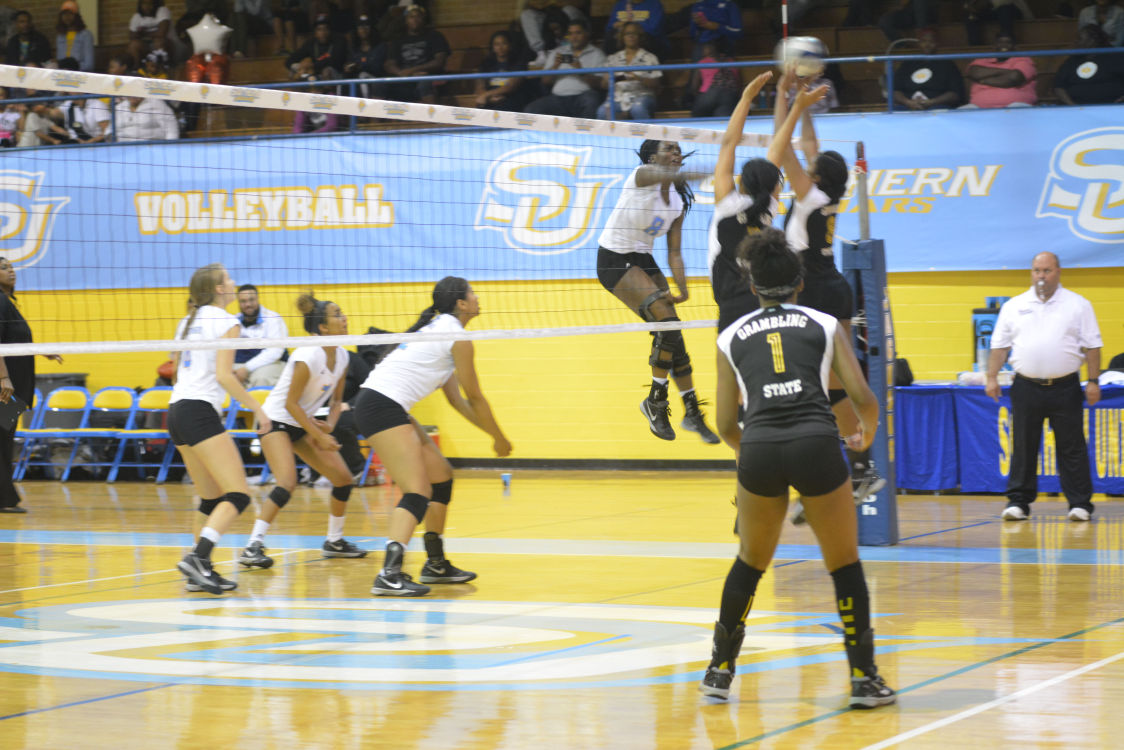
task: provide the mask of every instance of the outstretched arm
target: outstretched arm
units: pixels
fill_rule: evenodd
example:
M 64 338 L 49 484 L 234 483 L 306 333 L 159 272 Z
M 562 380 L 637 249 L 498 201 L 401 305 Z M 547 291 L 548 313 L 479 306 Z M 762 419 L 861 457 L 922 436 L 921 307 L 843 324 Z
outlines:
M 768 160 L 783 168 L 790 184 L 798 199 L 803 198 L 812 187 L 812 181 L 797 158 L 791 144 L 792 135 L 796 124 L 807 108 L 824 97 L 827 92 L 827 85 L 811 90 L 805 89 L 799 92 L 781 127 L 776 132 L 767 154 Z M 783 96 L 783 92 L 778 92 L 778 99 Z
M 742 97 L 731 116 L 720 146 L 720 150 L 714 174 L 715 182 L 715 202 L 720 202 L 724 197 L 735 189 L 733 176 L 736 158 L 736 147 L 741 138 L 746 118 L 751 107 L 753 100 L 772 76 L 772 72 L 766 72 L 757 76 L 743 91 Z
M 489 404 L 481 390 L 474 364 L 474 349 L 471 341 L 458 341 L 452 347 L 455 369 L 455 374 L 443 385 L 443 390 L 451 405 L 472 423 L 493 437 L 493 447 L 498 457 L 504 457 L 510 454 L 512 447 L 495 420 Z

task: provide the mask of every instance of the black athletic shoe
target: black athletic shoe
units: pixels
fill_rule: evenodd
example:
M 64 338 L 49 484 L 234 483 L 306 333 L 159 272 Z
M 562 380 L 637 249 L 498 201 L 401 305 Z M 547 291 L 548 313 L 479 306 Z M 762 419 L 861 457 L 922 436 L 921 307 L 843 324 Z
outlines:
M 198 590 L 217 595 L 222 593 L 223 589 L 220 583 L 220 577 L 213 572 L 210 560 L 200 557 L 193 553 L 188 553 L 177 565 L 177 569 L 186 577 L 187 583 L 198 586 Z
M 745 635 L 744 626 L 740 626 L 732 633 L 728 633 L 720 622 L 716 622 L 712 645 L 712 660 L 698 688 L 703 695 L 724 699 L 728 698 L 732 682 L 736 669 L 735 661 L 739 653 Z
M 676 435 L 670 424 L 670 408 L 667 400 L 653 401 L 649 398 L 645 398 L 641 403 L 640 407 L 648 421 L 651 432 L 660 439 L 670 441 L 675 440 Z
M 342 539 L 335 541 L 325 541 L 322 548 L 322 556 L 328 558 L 361 558 L 367 555 L 368 551 L 360 548 L 349 541 Z
M 875 671 L 864 676 L 851 679 L 852 687 L 851 692 L 850 707 L 858 709 L 869 709 L 896 703 L 896 692 L 888 686 L 880 675 Z
M 478 575 L 474 572 L 462 570 L 451 564 L 448 559 L 438 561 L 428 560 L 420 571 L 419 582 L 427 584 L 439 584 L 464 583 L 475 579 Z
M 872 461 L 865 464 L 857 463 L 852 466 L 852 484 L 853 494 L 856 504 L 862 503 L 867 498 L 873 495 L 885 487 L 887 481 L 879 475 Z
M 706 444 L 717 444 L 721 442 L 720 438 L 706 425 L 700 406 L 706 402 L 697 400 L 696 393 L 692 392 L 682 397 L 685 409 L 685 415 L 680 428 L 697 433 Z
M 216 572 L 212 570 L 212 575 L 215 581 L 223 591 L 230 591 L 237 588 L 236 582 L 223 577 Z M 205 590 L 201 586 L 189 580 L 185 582 L 185 590 L 189 592 L 200 592 Z
M 248 567 L 255 567 L 266 569 L 270 567 L 274 564 L 274 560 L 265 554 L 266 547 L 260 541 L 251 541 L 241 552 L 237 561 L 242 565 Z
M 430 592 L 430 587 L 414 583 L 410 575 L 399 571 L 393 572 L 381 572 L 375 579 L 370 591 L 372 595 L 381 596 L 388 596 L 411 597 L 424 596 Z

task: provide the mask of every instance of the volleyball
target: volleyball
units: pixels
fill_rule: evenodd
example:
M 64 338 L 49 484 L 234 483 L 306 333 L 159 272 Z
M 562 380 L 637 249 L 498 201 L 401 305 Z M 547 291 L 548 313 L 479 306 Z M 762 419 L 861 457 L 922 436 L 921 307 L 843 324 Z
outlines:
M 824 60 L 828 55 L 827 47 L 821 40 L 815 37 L 803 36 L 783 39 L 778 43 L 775 52 L 775 56 L 778 66 L 783 69 L 789 65 L 795 65 L 796 73 L 799 77 L 814 77 L 819 75 L 823 72 L 825 65 Z

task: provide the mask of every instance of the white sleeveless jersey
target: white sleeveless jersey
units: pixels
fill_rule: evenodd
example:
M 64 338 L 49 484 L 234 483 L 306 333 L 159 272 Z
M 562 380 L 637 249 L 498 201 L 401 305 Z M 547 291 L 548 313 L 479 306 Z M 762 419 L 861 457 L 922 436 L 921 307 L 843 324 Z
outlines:
M 404 343 L 400 345 L 377 364 L 361 387 L 381 393 L 399 404 L 407 412 L 419 401 L 440 387 L 453 375 L 455 368 L 452 352 L 453 340 L 439 341 L 424 341 Z M 465 329 L 454 315 L 441 314 L 419 331 L 430 333 L 457 333 Z
M 216 350 L 188 350 L 180 353 L 178 368 L 170 403 L 182 400 L 200 400 L 210 402 L 219 413 L 226 394 L 216 378 Z M 238 318 L 218 307 L 210 305 L 199 307 L 185 338 L 184 328 L 190 316 L 184 318 L 177 327 L 175 338 L 193 341 L 214 340 L 222 337 L 232 329 L 239 326 Z
M 296 362 L 303 362 L 309 370 L 309 378 L 298 400 L 299 406 L 307 416 L 312 417 L 328 400 L 347 370 L 350 354 L 341 347 L 336 347 L 334 368 L 329 369 L 324 348 L 319 346 L 306 346 L 295 349 L 291 355 L 280 378 L 263 404 L 263 409 L 271 421 L 284 423 L 297 427 L 298 423 L 286 408 Z
M 644 187 L 638 187 L 636 183 L 637 167 L 626 180 L 616 204 L 599 239 L 600 246 L 614 252 L 623 254 L 635 252 L 652 253 L 654 240 L 666 234 L 675 220 L 682 215 L 684 208 L 682 199 L 673 185 L 669 186 L 667 203 L 662 197 L 660 182 Z

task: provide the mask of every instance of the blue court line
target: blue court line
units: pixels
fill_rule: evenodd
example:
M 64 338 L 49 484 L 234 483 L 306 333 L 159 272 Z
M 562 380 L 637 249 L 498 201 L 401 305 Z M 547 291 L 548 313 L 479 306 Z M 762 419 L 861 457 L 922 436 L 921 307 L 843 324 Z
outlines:
M 995 523 L 995 519 L 992 519 L 962 526 L 945 529 L 918 534 L 900 539 L 899 542 L 907 541 L 933 535 L 946 533 L 959 530 Z
M 531 654 L 513 659 L 505 662 L 500 662 L 493 665 L 495 667 L 500 667 L 535 659 L 548 658 L 562 653 L 585 648 L 625 638 L 626 634 L 621 634 L 614 636 L 605 638 L 597 641 L 535 654 Z
M 1041 640 L 1025 647 L 959 668 L 898 690 L 899 696 L 989 665 L 1039 649 L 1056 643 L 1069 641 L 1079 636 L 1114 625 L 1124 623 L 1124 617 L 1122 617 L 1051 639 Z M 854 711 L 850 707 L 831 711 L 803 721 L 724 746 L 717 750 L 732 750 L 743 747 L 832 718 Z
M 176 685 L 176 683 L 164 684 L 93 698 L 42 708 L 33 709 L 0 717 L 0 721 L 66 708 L 108 700 L 121 697 L 158 690 Z

